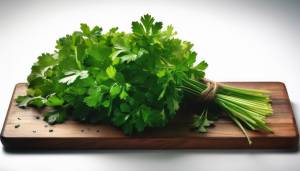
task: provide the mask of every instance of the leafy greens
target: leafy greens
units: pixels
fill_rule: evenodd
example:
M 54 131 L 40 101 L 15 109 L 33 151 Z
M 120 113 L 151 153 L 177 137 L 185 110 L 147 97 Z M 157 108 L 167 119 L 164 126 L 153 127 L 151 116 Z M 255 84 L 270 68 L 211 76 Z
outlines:
M 45 114 L 45 120 L 51 124 L 61 123 L 69 117 L 81 121 L 94 123 L 101 122 L 106 122 L 120 128 L 127 134 L 144 131 L 146 127 L 164 127 L 176 114 L 180 107 L 182 100 L 185 95 L 199 96 L 209 88 L 204 79 L 207 64 L 204 60 L 195 66 L 197 53 L 192 50 L 193 45 L 187 41 L 183 41 L 175 37 L 176 33 L 170 24 L 164 30 L 162 22 L 156 22 L 153 17 L 147 14 L 141 17 L 140 21 L 132 22 L 132 33 L 119 32 L 117 28 L 112 28 L 104 34 L 101 27 L 96 26 L 92 28 L 85 24 L 81 24 L 81 31 L 76 31 L 57 40 L 54 53 L 45 53 L 38 57 L 38 61 L 33 65 L 31 73 L 28 77 L 28 88 L 26 96 L 19 96 L 16 100 L 20 107 L 32 106 L 39 107 L 52 106 L 54 110 Z M 221 85 L 216 91 L 211 101 L 220 108 L 225 110 L 230 118 L 244 131 L 244 125 L 253 130 L 270 130 L 264 121 L 264 117 L 272 113 L 268 97 L 264 91 L 242 89 Z M 218 115 L 208 112 L 207 102 L 203 102 L 203 111 L 194 117 L 193 127 L 199 132 L 206 132 L 208 127 Z

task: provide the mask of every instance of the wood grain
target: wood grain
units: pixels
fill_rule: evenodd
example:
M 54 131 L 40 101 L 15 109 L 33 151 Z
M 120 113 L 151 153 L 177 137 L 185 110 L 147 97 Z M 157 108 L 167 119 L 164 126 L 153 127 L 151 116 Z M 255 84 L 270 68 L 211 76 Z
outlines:
M 1 140 L 6 148 L 37 149 L 298 149 L 299 137 L 298 131 L 293 113 L 286 89 L 284 84 L 279 82 L 226 82 L 226 84 L 242 87 L 269 90 L 271 94 L 273 111 L 273 115 L 267 119 L 267 122 L 274 132 L 270 134 L 248 131 L 253 143 L 249 145 L 243 133 L 229 120 L 225 118 L 218 120 L 213 128 L 210 128 L 208 133 L 200 135 L 190 130 L 190 113 L 184 109 L 179 112 L 174 120 L 165 128 L 147 130 L 145 133 L 136 135 L 129 137 L 123 134 L 120 130 L 109 125 L 101 124 L 85 124 L 74 121 L 67 121 L 63 124 L 58 124 L 52 126 L 43 121 L 43 111 L 31 108 L 21 109 L 16 106 L 15 98 L 20 95 L 25 95 L 27 87 L 25 83 L 20 83 L 16 85 L 2 130 L 1 135 Z M 17 124 L 19 127 L 15 128 Z

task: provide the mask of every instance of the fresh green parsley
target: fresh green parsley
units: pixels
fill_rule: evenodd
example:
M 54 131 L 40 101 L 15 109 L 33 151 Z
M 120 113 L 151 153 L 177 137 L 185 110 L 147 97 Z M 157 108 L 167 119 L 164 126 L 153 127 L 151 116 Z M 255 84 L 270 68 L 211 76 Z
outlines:
M 176 38 L 176 33 L 171 25 L 163 29 L 163 23 L 155 21 L 153 17 L 147 14 L 138 21 L 133 22 L 129 33 L 118 31 L 118 28 L 112 28 L 106 33 L 102 33 L 102 28 L 97 26 L 91 28 L 86 24 L 81 24 L 81 31 L 76 31 L 57 40 L 54 53 L 45 53 L 38 57 L 38 61 L 33 64 L 31 72 L 28 78 L 28 88 L 26 96 L 19 96 L 16 100 L 19 107 L 33 106 L 39 108 L 48 106 L 52 107 L 53 111 L 46 113 L 44 118 L 49 124 L 62 123 L 69 117 L 79 121 L 92 123 L 105 122 L 121 128 L 127 135 L 136 132 L 143 132 L 146 128 L 166 126 L 169 121 L 173 119 L 180 107 L 184 96 L 191 96 L 198 99 L 202 97 L 204 99 L 204 92 L 211 97 L 210 101 L 205 100 L 199 104 L 199 109 L 195 114 L 192 126 L 196 131 L 201 133 L 206 132 L 208 127 L 218 118 L 220 111 L 224 111 L 241 129 L 248 137 L 244 128 L 263 131 L 271 131 L 264 119 L 272 113 L 269 97 L 266 91 L 242 89 L 225 85 L 218 86 L 218 89 L 209 89 L 204 79 L 206 69 L 208 65 L 205 61 L 195 64 L 197 53 L 192 49 L 193 43 Z

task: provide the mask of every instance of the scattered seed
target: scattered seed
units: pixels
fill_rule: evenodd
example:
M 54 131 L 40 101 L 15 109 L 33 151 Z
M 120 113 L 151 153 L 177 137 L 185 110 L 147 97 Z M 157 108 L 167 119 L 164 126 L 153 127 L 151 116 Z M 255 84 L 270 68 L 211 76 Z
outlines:
M 49 132 L 53 132 L 53 129 L 50 129 Z
M 40 117 L 38 116 L 34 117 L 37 119 L 40 119 Z
M 81 128 L 81 132 L 84 132 L 83 128 L 82 130 Z
M 17 119 L 20 120 L 22 119 L 18 117 Z
M 31 131 L 34 133 L 36 133 L 36 130 Z
M 49 127 L 47 126 L 49 125 L 44 125 L 45 128 Z
M 99 128 L 96 132 L 100 132 Z
M 20 126 L 20 124 L 18 124 L 14 126 L 16 127 L 14 128 L 19 128 Z

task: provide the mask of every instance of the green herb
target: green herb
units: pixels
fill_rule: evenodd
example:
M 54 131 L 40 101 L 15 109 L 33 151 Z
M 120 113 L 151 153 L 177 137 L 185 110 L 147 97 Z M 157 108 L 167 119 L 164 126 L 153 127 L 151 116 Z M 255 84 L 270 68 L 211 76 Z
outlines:
M 192 50 L 193 44 L 176 38 L 176 33 L 171 25 L 164 28 L 162 22 L 157 22 L 148 14 L 141 17 L 140 21 L 132 22 L 132 32 L 128 33 L 118 31 L 118 28 L 113 28 L 102 34 L 102 28 L 97 26 L 92 28 L 85 24 L 81 24 L 81 31 L 77 31 L 58 39 L 53 53 L 45 53 L 38 57 L 38 61 L 33 65 L 31 73 L 28 77 L 28 90 L 26 96 L 19 96 L 16 100 L 19 107 L 33 106 L 39 108 L 47 106 L 53 107 L 53 111 L 46 113 L 44 118 L 49 124 L 62 123 L 69 117 L 79 121 L 92 123 L 107 122 L 122 129 L 127 135 L 136 132 L 143 132 L 146 127 L 164 127 L 169 121 L 173 119 L 180 107 L 184 96 L 190 96 L 203 100 L 198 112 L 194 117 L 193 126 L 198 133 L 206 132 L 208 127 L 217 119 L 220 113 L 217 109 L 223 110 L 241 129 L 247 135 L 245 128 L 262 131 L 271 131 L 264 118 L 272 114 L 272 110 L 267 92 L 259 90 L 251 90 L 216 84 L 212 82 L 204 80 L 205 70 L 208 65 L 205 61 L 195 64 L 197 53 Z

